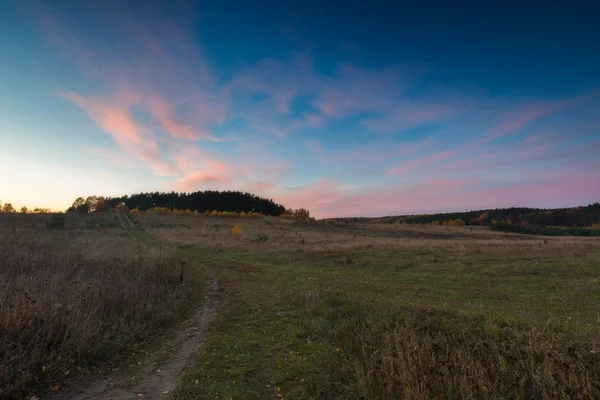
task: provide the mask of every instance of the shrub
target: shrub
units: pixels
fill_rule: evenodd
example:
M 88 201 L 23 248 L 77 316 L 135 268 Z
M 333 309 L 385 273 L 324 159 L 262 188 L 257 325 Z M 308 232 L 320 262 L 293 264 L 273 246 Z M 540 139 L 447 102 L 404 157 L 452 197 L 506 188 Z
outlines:
M 268 241 L 269 237 L 268 235 L 261 233 L 260 233 L 254 238 L 250 239 L 250 242 L 253 243 L 263 243 Z
M 259 218 L 264 217 L 264 214 L 258 212 L 250 211 L 244 216 L 251 218 Z
M 238 238 L 242 236 L 243 230 L 241 226 L 242 225 L 236 224 L 232 227 L 232 236 L 233 234 L 234 238 Z
M 171 210 L 167 207 L 154 207 L 147 210 L 150 212 L 162 214 L 167 214 L 171 212 Z
M 65 224 L 66 216 L 64 213 L 55 213 L 50 216 L 50 217 L 47 223 L 47 228 L 50 229 L 63 229 L 65 228 Z
M 310 218 L 310 213 L 307 209 L 301 208 L 294 210 L 293 213 L 294 217 L 299 220 L 309 220 Z
M 442 221 L 441 225 L 448 226 L 456 226 L 463 225 L 465 224 L 463 220 L 457 219 L 455 220 L 446 220 Z

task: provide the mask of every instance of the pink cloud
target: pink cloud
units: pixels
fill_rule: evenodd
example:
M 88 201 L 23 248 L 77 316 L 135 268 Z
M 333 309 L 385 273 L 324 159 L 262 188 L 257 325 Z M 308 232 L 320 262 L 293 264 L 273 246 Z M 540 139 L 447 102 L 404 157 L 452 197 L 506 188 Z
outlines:
M 144 130 L 142 126 L 136 123 L 129 112 L 127 105 L 124 106 L 117 104 L 122 102 L 117 101 L 114 106 L 105 101 L 89 99 L 70 91 L 61 91 L 61 96 L 70 100 L 88 113 L 94 122 L 115 138 L 119 143 L 126 144 L 129 142 L 138 143 L 141 141 L 141 136 Z
M 551 111 L 556 108 L 548 105 L 543 105 L 521 112 L 520 114 L 509 121 L 491 129 L 487 133 L 490 138 L 496 138 L 515 133 L 528 123 L 529 123 L 551 112 Z
M 61 95 L 70 100 L 84 110 L 97 125 L 113 137 L 115 141 L 128 155 L 141 158 L 149 164 L 154 172 L 159 175 L 173 175 L 175 172 L 172 165 L 161 156 L 161 150 L 156 139 L 140 124 L 136 122 L 129 110 L 128 104 L 134 96 L 128 91 L 114 102 L 101 99 L 86 98 L 73 92 L 63 91 Z
M 156 121 L 173 137 L 179 139 L 196 140 L 201 139 L 209 139 L 215 141 L 217 140 L 209 133 L 200 128 L 180 122 L 172 110 L 174 106 L 184 100 L 179 101 L 172 103 L 165 103 L 158 95 L 153 95 L 148 100 L 149 109 Z
M 188 191 L 202 190 L 207 188 L 203 187 L 204 183 L 224 184 L 230 181 L 229 179 L 218 174 L 208 171 L 193 171 L 188 174 L 184 177 L 173 182 L 173 186 L 178 190 L 183 191 Z
M 448 207 L 444 199 L 449 195 L 455 194 L 473 185 L 479 185 L 482 181 L 471 179 L 435 179 L 426 181 L 400 185 L 387 189 L 375 189 L 365 192 L 368 188 L 363 188 L 358 191 L 345 186 L 338 182 L 330 180 L 321 180 L 308 187 L 291 190 L 286 193 L 274 196 L 275 199 L 294 208 L 301 207 L 308 208 L 310 212 L 318 218 L 337 216 L 398 214 L 417 209 L 425 210 L 429 207 Z
M 438 179 L 410 184 L 401 184 L 389 189 L 367 191 L 364 187 L 361 192 L 356 193 L 343 189 L 339 184 L 329 183 L 328 201 L 322 202 L 317 199 L 322 189 L 318 186 L 298 191 L 298 197 L 285 200 L 295 204 L 306 204 L 314 215 L 321 217 L 364 215 L 378 216 L 458 211 L 499 207 L 521 206 L 542 207 L 559 207 L 573 204 L 573 198 L 585 199 L 590 202 L 595 201 L 600 197 L 600 177 L 592 173 L 583 174 L 574 172 L 557 176 L 511 183 L 501 183 L 490 180 L 456 179 Z
M 321 118 L 315 115 L 305 113 L 304 116 L 306 123 L 310 126 L 314 128 L 323 128 L 324 124 Z
M 295 208 L 306 208 L 314 214 L 318 216 L 321 209 L 326 208 L 340 201 L 343 195 L 344 191 L 343 187 L 337 182 L 327 179 L 322 179 L 307 187 L 284 190 L 280 193 L 274 195 L 275 199 L 288 207 Z
M 473 108 L 472 104 L 467 103 L 463 104 L 457 103 L 438 104 L 419 101 L 406 101 L 396 105 L 391 109 L 385 113 L 383 117 L 376 117 L 370 118 L 362 122 L 362 126 L 373 132 L 382 133 L 390 133 L 415 127 L 427 123 L 437 123 L 459 115 Z
M 186 172 L 185 176 L 173 182 L 172 186 L 181 191 L 188 191 L 203 190 L 207 188 L 204 184 L 209 184 L 213 188 L 219 188 L 223 185 L 228 184 L 232 182 L 232 166 L 226 163 L 214 160 L 203 160 L 202 163 L 204 167 L 202 170 L 195 170 Z
M 420 167 L 426 168 L 433 168 L 438 161 L 442 161 L 453 158 L 459 154 L 462 149 L 456 148 L 438 152 L 405 162 L 396 165 L 388 169 L 385 173 L 388 175 L 396 175 L 411 172 Z
M 600 176 L 591 172 L 587 173 L 576 172 L 559 174 L 551 177 L 540 177 L 536 179 L 502 185 L 493 188 L 460 195 L 453 200 L 458 208 L 463 204 L 470 204 L 474 207 L 483 208 L 517 206 L 558 207 L 581 204 L 573 204 L 574 198 L 589 202 L 596 201 L 600 196 Z
M 245 190 L 249 191 L 251 193 L 255 193 L 259 194 L 268 193 L 276 189 L 277 185 L 273 182 L 263 181 L 255 181 L 257 182 L 252 182 L 248 184 L 245 188 Z
M 335 111 L 335 105 L 330 103 L 319 103 L 315 105 L 317 106 L 317 107 L 323 114 L 328 115 L 333 115 Z
M 512 116 L 508 121 L 487 131 L 488 138 L 493 139 L 519 132 L 522 129 L 529 123 L 551 114 L 560 112 L 577 105 L 597 99 L 600 95 L 596 90 L 573 98 L 552 102 L 548 102 L 526 108 L 522 110 L 518 110 L 516 116 Z

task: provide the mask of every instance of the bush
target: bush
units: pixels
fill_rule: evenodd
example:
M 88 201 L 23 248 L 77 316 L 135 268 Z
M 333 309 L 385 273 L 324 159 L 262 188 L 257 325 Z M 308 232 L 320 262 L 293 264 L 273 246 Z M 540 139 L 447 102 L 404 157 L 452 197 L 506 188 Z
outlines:
M 50 217 L 47 223 L 47 228 L 50 229 L 63 229 L 65 228 L 65 224 L 66 216 L 64 213 L 55 213 L 50 216 Z
M 242 225 L 236 224 L 232 227 L 232 234 L 234 237 L 235 238 L 239 238 L 243 234 L 243 230 L 241 226 Z
M 454 220 L 443 221 L 441 224 L 443 225 L 452 226 L 464 226 L 465 224 L 465 222 L 461 219 L 456 219 Z
M 167 207 L 154 207 L 147 210 L 150 212 L 162 214 L 168 214 L 172 211 Z
M 265 234 L 261 233 L 260 233 L 254 238 L 250 239 L 250 242 L 253 243 L 263 243 L 268 241 L 269 240 L 269 236 Z

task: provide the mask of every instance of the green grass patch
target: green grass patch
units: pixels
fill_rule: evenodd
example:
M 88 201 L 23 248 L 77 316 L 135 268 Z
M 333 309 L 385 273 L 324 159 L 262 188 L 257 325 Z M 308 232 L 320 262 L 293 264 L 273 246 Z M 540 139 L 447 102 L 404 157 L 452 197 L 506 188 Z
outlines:
M 275 249 L 218 251 L 192 248 L 184 251 L 215 266 L 223 289 L 223 305 L 208 342 L 194 367 L 187 372 L 174 396 L 178 399 L 215 398 L 253 399 L 258 398 L 314 399 L 465 398 L 536 398 L 563 397 L 596 398 L 600 393 L 597 343 L 600 331 L 598 284 L 600 275 L 600 249 L 595 242 L 583 249 L 533 242 L 528 248 L 516 251 L 504 243 L 391 250 L 297 252 L 279 252 Z

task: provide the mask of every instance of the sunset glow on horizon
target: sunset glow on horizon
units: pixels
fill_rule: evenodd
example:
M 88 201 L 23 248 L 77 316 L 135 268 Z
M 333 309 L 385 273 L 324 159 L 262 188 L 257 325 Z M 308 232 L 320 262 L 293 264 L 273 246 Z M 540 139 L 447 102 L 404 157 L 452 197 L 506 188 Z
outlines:
M 449 9 L 404 8 L 383 11 L 265 5 L 178 2 L 174 3 L 96 2 L 58 6 L 10 1 L 0 23 L 4 31 L 0 38 L 0 166 L 5 173 L 0 183 L 0 202 L 65 210 L 77 196 L 113 196 L 148 191 L 238 190 L 251 192 L 293 208 L 308 208 L 315 217 L 400 215 L 519 206 L 547 208 L 583 205 L 600 201 L 600 55 L 594 37 L 600 37 L 600 27 L 587 20 L 593 15 L 556 8 L 511 11 L 485 10 L 459 14 Z

